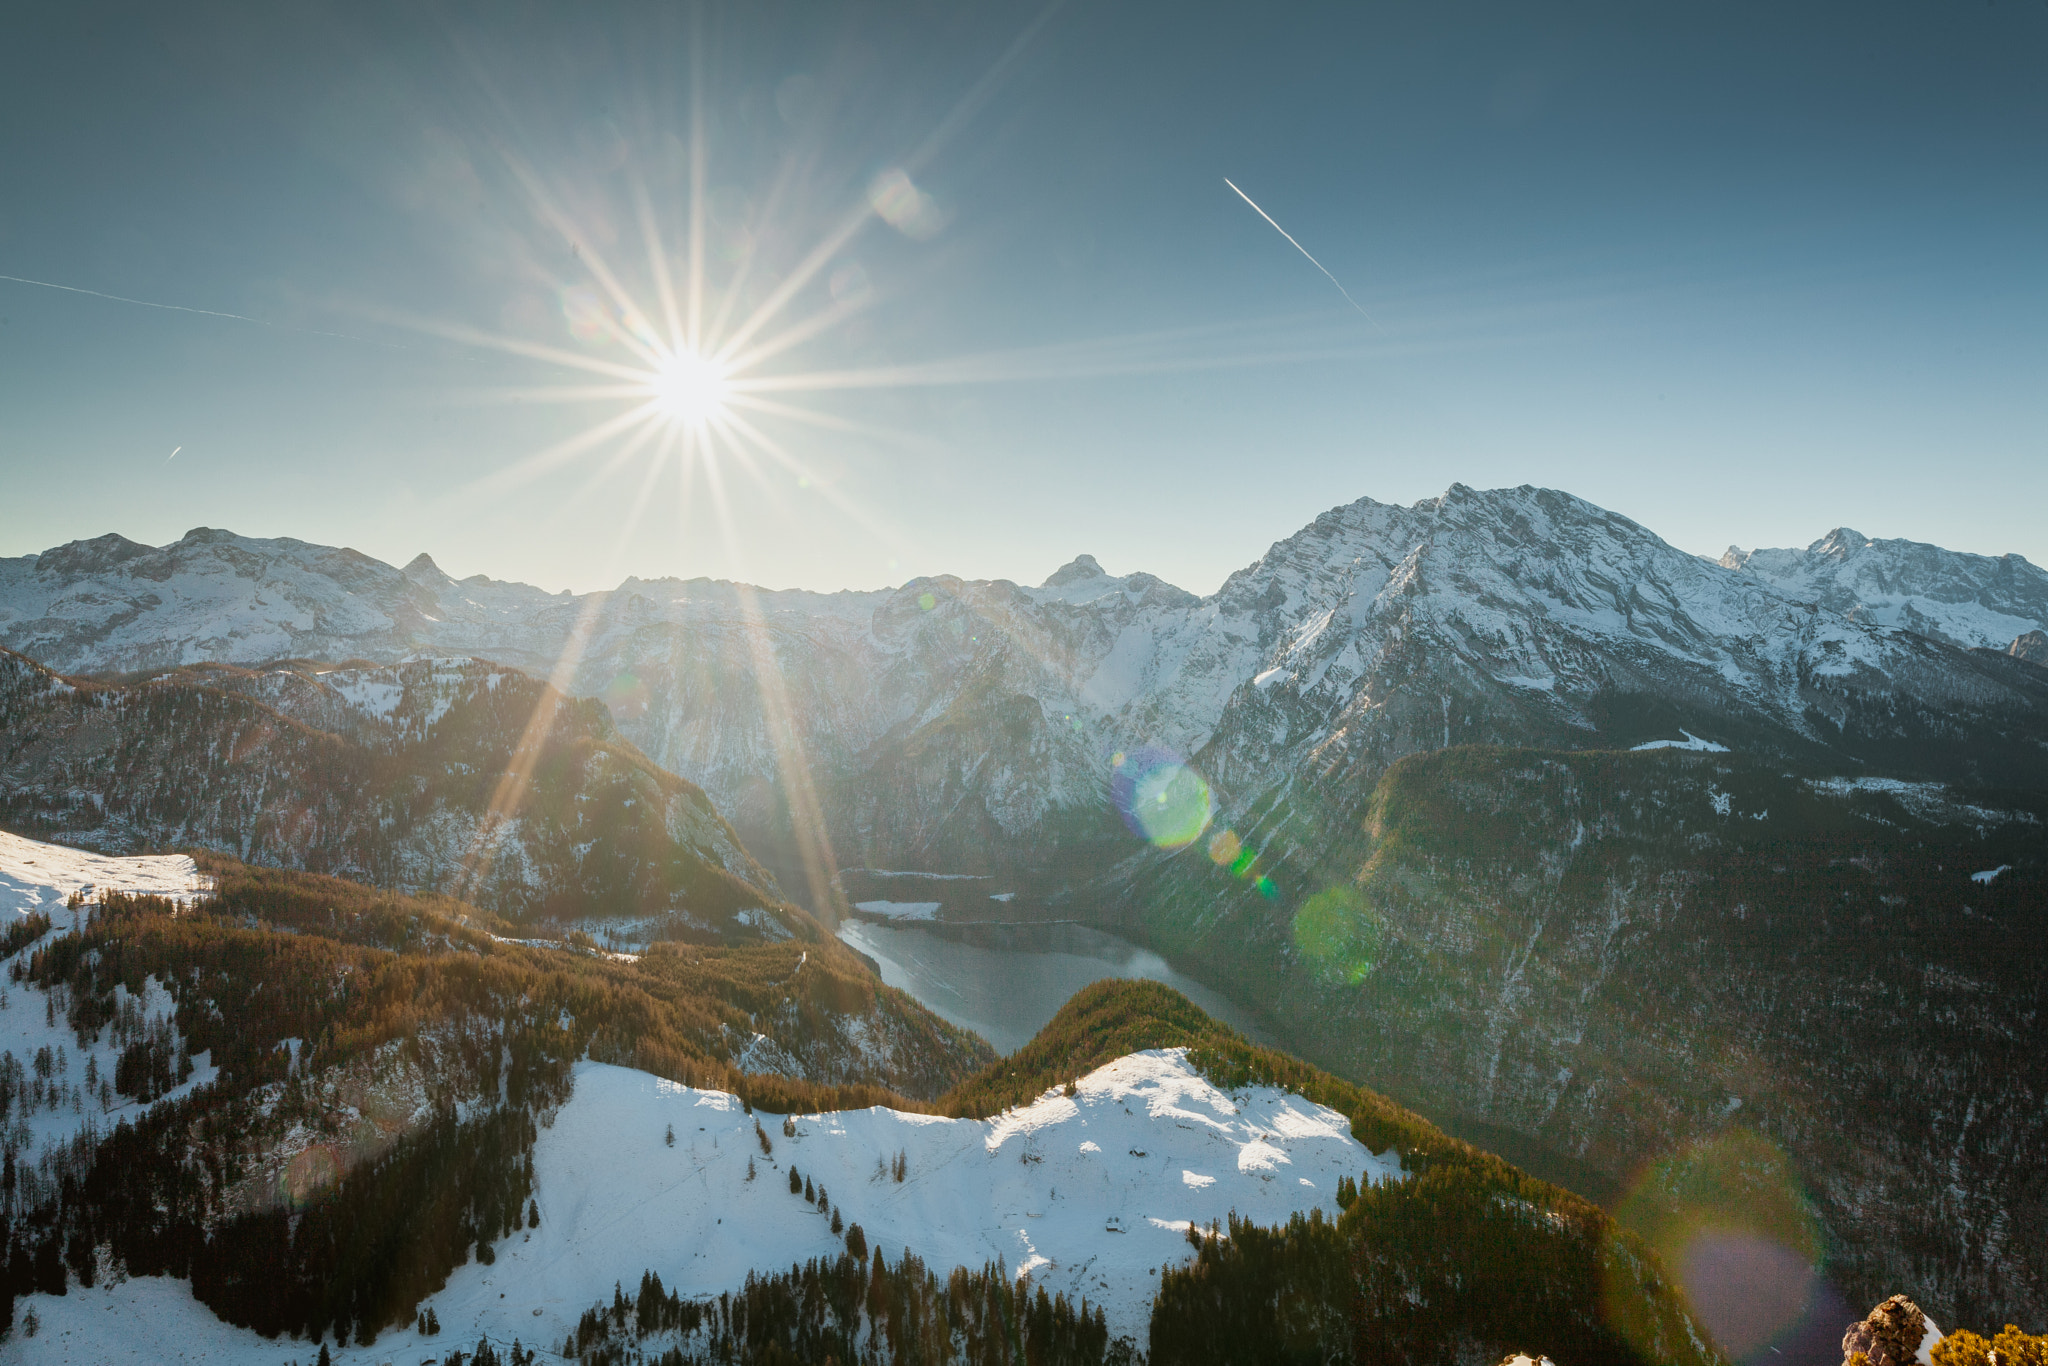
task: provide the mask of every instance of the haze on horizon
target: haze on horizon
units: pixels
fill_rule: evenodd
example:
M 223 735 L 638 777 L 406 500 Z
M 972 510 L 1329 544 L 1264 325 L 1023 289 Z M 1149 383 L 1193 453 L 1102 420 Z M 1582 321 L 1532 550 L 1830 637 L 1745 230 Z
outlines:
M 1836 526 L 2048 561 L 2048 8 L 1726 7 L 1698 15 L 1615 5 L 1301 6 L 1254 16 L 1233 8 L 855 5 L 830 13 L 773 3 L 748 6 L 59 8 L 19 17 L 0 67 L 0 349 L 0 556 L 112 531 L 161 544 L 198 525 L 351 546 L 399 565 L 426 550 L 448 571 L 589 591 L 630 575 L 741 577 L 773 587 L 870 587 L 932 572 L 1036 582 L 1079 551 L 1204 592 L 1324 509 L 1363 496 L 1404 504 L 1464 484 L 1556 486 L 1626 514 L 1689 551 L 1805 543 Z M 675 412 L 714 402 L 657 357 L 688 328 L 734 337 L 757 318 L 753 434 L 707 456 L 649 426 L 536 468 L 533 459 L 639 404 L 642 368 Z

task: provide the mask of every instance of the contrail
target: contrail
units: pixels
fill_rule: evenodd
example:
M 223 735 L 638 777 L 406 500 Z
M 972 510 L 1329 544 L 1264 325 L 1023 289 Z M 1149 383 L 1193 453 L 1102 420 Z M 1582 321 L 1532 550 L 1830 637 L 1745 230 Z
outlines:
M 1280 225 L 1227 177 L 1224 182 L 1230 188 L 1283 236 L 1330 281 L 1353 308 L 1377 327 L 1378 323 L 1348 292 L 1330 271 L 1326 268 Z
M 166 463 L 169 464 L 182 449 L 182 444 L 176 448 L 174 450 L 167 459 Z
M 399 345 L 356 336 L 315 329 L 299 328 L 233 313 L 149 301 L 50 282 L 0 274 L 0 281 L 8 281 L 141 306 L 246 322 L 275 329 L 345 339 L 398 349 L 411 349 Z

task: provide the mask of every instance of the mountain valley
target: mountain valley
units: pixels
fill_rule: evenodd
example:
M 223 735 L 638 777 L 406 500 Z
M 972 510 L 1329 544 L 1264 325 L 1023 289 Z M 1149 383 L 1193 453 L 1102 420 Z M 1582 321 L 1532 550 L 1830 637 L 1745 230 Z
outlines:
M 1459 487 L 1405 509 L 1364 500 L 1329 511 L 1204 597 L 1079 556 L 1037 587 L 935 576 L 877 592 L 817 594 L 703 580 L 636 581 L 584 596 L 444 574 L 424 554 L 400 570 L 349 551 L 200 529 L 161 549 L 106 535 L 0 566 L 0 826 L 110 855 L 187 849 L 214 886 L 205 935 L 291 936 L 324 946 L 296 1014 L 234 1042 L 175 983 L 224 952 L 163 907 L 121 900 L 14 959 L 29 982 L 76 1002 L 150 1000 L 216 1076 L 195 1114 L 282 1087 L 235 1175 L 193 1186 L 179 1226 L 121 1252 L 134 1275 L 181 1265 L 168 1248 L 235 1211 L 252 1238 L 276 1236 L 251 1196 L 317 1146 L 351 1154 L 336 1169 L 399 1172 L 496 1121 L 484 1151 L 557 1152 L 536 1121 L 627 1066 L 679 1084 L 673 1103 L 799 1114 L 851 1134 L 853 1105 L 976 1119 L 1055 1108 L 1060 1086 L 1170 1047 L 1227 1094 L 1186 1025 L 1111 1032 L 1055 1059 L 1030 1043 L 1009 1060 L 888 987 L 830 932 L 862 903 L 957 933 L 967 921 L 1093 926 L 1147 948 L 1257 1017 L 1261 1033 L 1309 1063 L 1290 1088 L 1361 1125 L 1364 1085 L 1533 1171 L 1484 1170 L 1611 1241 L 1610 1214 L 1643 1240 L 1640 1266 L 1683 1268 L 1709 1187 L 1764 1212 L 1728 1233 L 1793 1248 L 1855 1303 L 1906 1288 L 1942 1322 L 2048 1321 L 2048 1262 L 2029 1230 L 2048 1218 L 2042 990 L 2048 879 L 2048 575 L 2029 564 L 1837 530 L 1808 548 L 1690 556 L 1625 518 L 1558 491 Z M 399 1320 L 399 1302 L 445 1274 L 477 1298 L 452 1249 L 510 1225 L 500 1194 L 535 1178 L 515 1161 L 450 1218 L 462 1236 L 376 1307 L 324 1304 L 281 1328 Z M 420 1013 L 381 1016 L 321 986 L 341 970 L 422 990 Z M 1401 1220 L 1427 1159 L 1367 1201 L 1322 1211 L 1331 1229 Z M 1146 1343 L 1151 1279 L 1120 1291 L 1108 1335 Z M 695 1296 L 713 1287 L 652 1263 L 594 1273 L 583 1299 L 649 1269 Z M 1409 1115 L 1399 1152 L 1475 1152 Z M 810 1256 L 829 1280 L 838 1244 L 779 1248 L 763 1276 Z M 1642 1350 L 1581 1337 L 1576 1366 Z M 1232 1262 L 1195 1236 L 1184 1254 L 1219 1278 Z M 1308 1230 L 1274 1256 L 1335 1256 Z M 392 1105 L 388 1133 L 341 1112 Z M 1245 1193 L 1202 1216 L 1267 1210 Z M 193 1283 L 218 1308 L 250 1292 Z M 992 1078 L 1037 1055 L 996 1101 Z M 1178 1351 L 1151 1320 L 1154 1361 Z M 1102 1253 L 1049 1253 L 1063 1272 Z

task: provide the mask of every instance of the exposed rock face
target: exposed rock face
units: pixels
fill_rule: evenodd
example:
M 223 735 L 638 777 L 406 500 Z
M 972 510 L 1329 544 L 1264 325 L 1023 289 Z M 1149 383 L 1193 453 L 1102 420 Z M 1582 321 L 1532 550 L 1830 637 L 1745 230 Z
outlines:
M 1931 1326 L 1919 1306 L 1903 1295 L 1895 1294 L 1874 1308 L 1864 1321 L 1851 1326 L 1844 1335 L 1842 1346 L 1845 1366 L 1914 1366 Z
M 379 886 L 450 893 L 503 914 L 651 919 L 700 938 L 786 938 L 806 917 L 786 923 L 774 885 L 698 788 L 658 769 L 617 733 L 603 706 L 562 696 L 529 675 L 475 660 L 423 660 L 400 666 L 254 672 L 217 666 L 121 686 L 68 681 L 20 656 L 0 651 L 0 823 L 106 852 L 198 845 L 257 863 L 335 874 Z
M 2034 630 L 2016 637 L 2008 648 L 2008 653 L 2015 657 L 2048 667 L 2048 632 Z

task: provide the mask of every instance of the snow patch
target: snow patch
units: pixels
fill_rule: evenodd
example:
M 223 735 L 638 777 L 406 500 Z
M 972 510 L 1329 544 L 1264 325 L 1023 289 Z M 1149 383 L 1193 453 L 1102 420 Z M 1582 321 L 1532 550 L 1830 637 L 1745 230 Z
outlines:
M 1658 740 L 1631 747 L 1634 752 L 1670 749 L 1696 752 L 1725 753 L 1731 752 L 1728 747 L 1693 735 L 1688 731 L 1681 729 L 1682 740 Z
M 1977 872 L 1971 874 L 1971 881 L 1978 883 L 1988 885 L 1995 881 L 2000 875 L 2010 870 L 2011 864 L 2002 864 L 1996 868 Z

